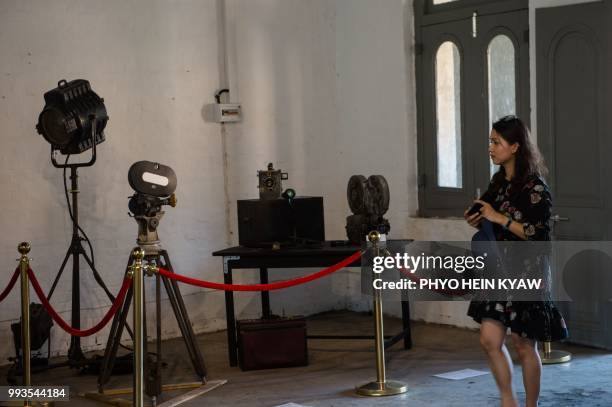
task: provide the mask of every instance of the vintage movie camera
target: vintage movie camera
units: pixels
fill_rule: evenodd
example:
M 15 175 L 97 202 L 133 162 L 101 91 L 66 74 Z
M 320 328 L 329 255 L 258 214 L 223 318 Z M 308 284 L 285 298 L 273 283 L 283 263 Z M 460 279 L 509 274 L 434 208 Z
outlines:
M 273 169 L 273 163 L 268 163 L 267 170 L 262 170 L 258 171 L 259 187 L 259 195 L 260 199 L 277 199 L 281 197 L 282 187 L 282 180 L 288 180 L 288 173 L 284 173 L 279 169 Z
M 128 182 L 136 193 L 130 197 L 128 206 L 131 214 L 138 223 L 139 228 L 137 244 L 153 254 L 159 247 L 159 240 L 157 232 L 157 228 L 164 213 L 161 208 L 166 205 L 176 207 L 176 198 L 174 192 L 177 185 L 177 178 L 172 168 L 161 164 L 148 161 L 138 161 L 131 166 L 128 173 Z
M 348 239 L 355 244 L 360 244 L 365 241 L 367 233 L 374 230 L 386 235 L 390 230 L 390 225 L 387 219 L 383 218 L 389 207 L 390 197 L 389 189 L 386 179 L 381 175 L 373 175 L 366 179 L 364 175 L 353 175 L 349 180 L 347 188 L 347 197 L 350 208 L 353 214 L 347 217 L 346 231 Z

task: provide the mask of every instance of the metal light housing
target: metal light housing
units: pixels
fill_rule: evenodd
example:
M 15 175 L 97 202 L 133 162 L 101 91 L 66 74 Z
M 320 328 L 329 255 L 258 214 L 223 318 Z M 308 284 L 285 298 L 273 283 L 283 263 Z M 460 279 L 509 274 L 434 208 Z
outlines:
M 58 150 L 63 154 L 80 154 L 105 140 L 104 131 L 108 118 L 104 102 L 91 88 L 89 81 L 81 79 L 69 81 L 63 80 L 58 81 L 58 87 L 49 91 L 44 94 L 45 106 L 38 119 L 37 130 L 51 145 L 53 150 Z

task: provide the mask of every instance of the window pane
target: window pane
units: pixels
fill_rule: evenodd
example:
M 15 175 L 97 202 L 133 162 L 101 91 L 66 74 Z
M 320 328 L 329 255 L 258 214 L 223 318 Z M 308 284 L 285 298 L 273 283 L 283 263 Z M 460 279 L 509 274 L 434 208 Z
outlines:
M 487 51 L 488 77 L 489 113 L 490 127 L 491 129 L 493 122 L 502 117 L 507 115 L 516 114 L 516 97 L 515 74 L 515 52 L 514 45 L 508 36 L 504 35 L 497 35 L 490 41 Z M 498 166 L 490 162 L 490 170 L 492 176 L 498 169 Z
M 456 0 L 433 0 L 433 3 L 434 5 L 447 3 L 455 1 L 458 1 Z
M 454 43 L 447 41 L 440 45 L 436 54 L 436 127 L 437 163 L 438 167 L 437 180 L 438 185 L 442 187 L 462 188 L 461 131 L 460 82 L 460 58 L 458 49 Z

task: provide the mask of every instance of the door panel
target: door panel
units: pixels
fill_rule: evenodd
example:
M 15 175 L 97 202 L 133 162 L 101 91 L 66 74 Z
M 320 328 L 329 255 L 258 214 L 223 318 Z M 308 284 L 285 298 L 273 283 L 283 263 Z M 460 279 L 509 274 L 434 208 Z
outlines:
M 612 176 L 611 168 L 606 157 L 610 149 L 608 133 L 612 122 L 610 118 L 610 82 L 608 70 L 611 66 L 609 44 L 610 30 L 604 22 L 611 17 L 609 1 L 569 6 L 540 9 L 536 10 L 537 49 L 536 47 L 538 122 L 538 142 L 550 170 L 548 181 L 553 195 L 554 213 L 568 220 L 555 222 L 553 231 L 556 240 L 584 240 L 597 241 L 610 239 L 610 188 L 605 184 Z M 585 299 L 559 304 L 568 323 L 571 341 L 594 346 L 612 348 L 612 336 L 610 332 L 612 317 L 608 312 L 609 302 Z M 597 264 L 584 264 L 584 275 L 592 275 L 593 268 L 598 268 Z

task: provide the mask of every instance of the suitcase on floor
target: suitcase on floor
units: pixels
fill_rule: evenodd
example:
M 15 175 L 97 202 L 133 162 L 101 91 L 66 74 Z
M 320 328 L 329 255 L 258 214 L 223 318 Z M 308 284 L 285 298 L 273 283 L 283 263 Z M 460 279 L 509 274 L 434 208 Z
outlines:
M 308 364 L 308 360 L 306 336 L 306 322 L 304 317 L 295 317 L 291 318 L 281 318 L 246 320 L 237 320 L 238 344 L 238 353 L 239 365 L 242 371 L 285 367 L 304 366 Z

